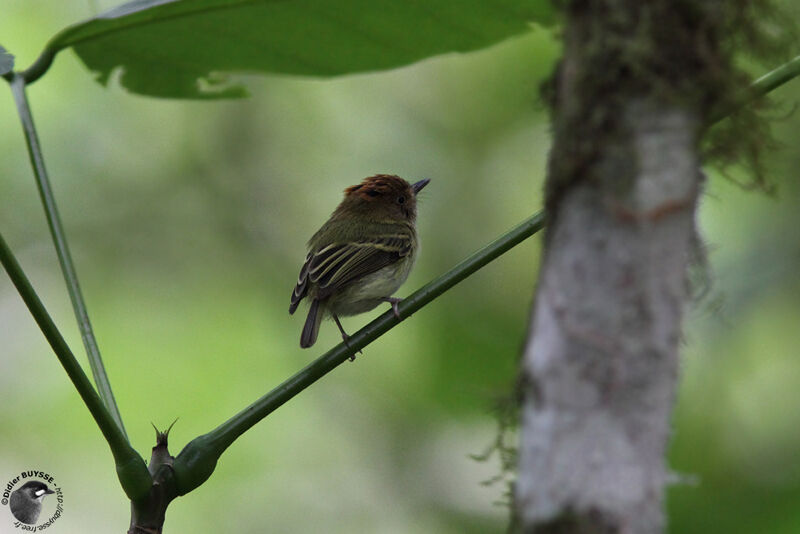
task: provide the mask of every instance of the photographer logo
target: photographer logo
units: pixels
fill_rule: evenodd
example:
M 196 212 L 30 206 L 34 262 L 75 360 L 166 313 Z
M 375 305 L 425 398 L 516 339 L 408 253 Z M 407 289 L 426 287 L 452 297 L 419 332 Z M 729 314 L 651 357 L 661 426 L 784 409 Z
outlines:
M 62 490 L 51 474 L 38 470 L 27 470 L 19 473 L 6 482 L 2 489 L 2 495 L 0 503 L 4 507 L 8 506 L 11 518 L 5 518 L 13 527 L 22 531 L 41 531 L 49 527 L 62 515 L 64 499 Z

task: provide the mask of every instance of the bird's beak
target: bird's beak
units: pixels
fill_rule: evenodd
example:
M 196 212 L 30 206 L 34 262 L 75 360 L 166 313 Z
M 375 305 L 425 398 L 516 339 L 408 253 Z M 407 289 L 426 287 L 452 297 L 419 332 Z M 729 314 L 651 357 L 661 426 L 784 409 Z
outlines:
M 430 181 L 430 178 L 427 178 L 414 183 L 411 187 L 413 191 L 416 196 Z
M 56 492 L 48 488 L 45 490 L 46 495 L 47 494 L 53 494 Z

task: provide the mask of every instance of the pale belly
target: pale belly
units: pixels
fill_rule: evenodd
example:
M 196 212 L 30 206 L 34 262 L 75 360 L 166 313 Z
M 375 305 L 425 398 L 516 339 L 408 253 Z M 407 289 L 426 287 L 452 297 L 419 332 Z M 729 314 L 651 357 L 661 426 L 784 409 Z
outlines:
M 374 273 L 367 275 L 361 279 L 349 285 L 330 297 L 327 303 L 327 308 L 338 316 L 343 316 L 359 314 L 371 310 L 381 303 L 383 298 L 392 296 L 406 280 L 413 265 L 413 256 L 405 260 L 386 267 Z

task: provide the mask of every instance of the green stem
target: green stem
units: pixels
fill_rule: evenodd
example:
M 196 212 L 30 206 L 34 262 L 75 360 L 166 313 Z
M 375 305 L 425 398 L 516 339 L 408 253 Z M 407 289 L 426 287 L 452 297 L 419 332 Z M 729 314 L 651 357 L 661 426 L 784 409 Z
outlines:
M 40 55 L 30 67 L 21 73 L 21 75 L 27 84 L 31 84 L 37 80 L 47 72 L 52 64 L 56 55 L 59 50 L 53 50 L 48 46 Z
M 129 443 L 97 394 L 83 370 L 63 338 L 1 235 L 0 236 L 0 261 L 17 289 L 97 424 L 109 445 L 114 458 L 117 471 L 123 489 L 130 499 L 140 498 L 150 490 L 151 479 L 145 463 Z
M 757 79 L 752 83 L 750 92 L 751 98 L 755 98 L 763 96 L 794 78 L 800 75 L 800 55 Z
M 233 441 L 269 414 L 346 360 L 352 355 L 400 323 L 390 309 L 368 324 L 351 337 L 347 344 L 341 343 L 233 417 L 210 432 L 197 438 L 188 444 L 175 460 L 174 467 L 180 494 L 185 494 L 201 484 L 211 475 L 219 457 Z M 408 317 L 446 291 L 544 227 L 544 214 L 540 212 L 509 231 L 499 238 L 478 251 L 446 273 L 421 288 L 398 304 L 401 317 Z
M 65 233 L 58 212 L 56 202 L 45 167 L 43 156 L 25 91 L 25 82 L 22 76 L 17 74 L 12 79 L 11 86 L 24 132 L 32 166 L 52 237 L 87 354 L 94 380 L 101 398 L 122 432 L 123 436 L 127 439 L 124 427 L 91 325 L 69 249 Z
M 754 81 L 747 90 L 742 93 L 732 104 L 711 114 L 710 124 L 713 124 L 725 118 L 745 106 L 764 96 L 768 93 L 800 75 L 800 55 L 773 70 L 763 75 Z

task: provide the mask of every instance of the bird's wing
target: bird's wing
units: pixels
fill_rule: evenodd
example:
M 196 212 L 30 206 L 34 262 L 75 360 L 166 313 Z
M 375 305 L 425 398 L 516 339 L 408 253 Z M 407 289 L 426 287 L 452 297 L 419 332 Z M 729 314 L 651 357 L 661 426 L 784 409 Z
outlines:
M 295 287 L 292 292 L 289 313 L 293 314 L 297 308 L 300 302 L 305 296 L 308 290 L 308 269 L 310 261 L 313 257 L 313 253 L 309 253 L 306 258 L 302 267 Z
M 351 242 L 344 244 L 332 244 L 322 249 L 311 257 L 308 269 L 308 277 L 310 281 L 318 285 L 321 298 L 366 275 L 377 271 L 398 261 L 410 253 L 412 246 L 412 237 L 405 233 L 378 235 L 372 239 Z
M 310 282 L 318 286 L 317 298 L 323 299 L 341 288 L 363 276 L 377 271 L 400 260 L 412 251 L 412 236 L 405 232 L 398 232 L 342 243 L 334 243 L 309 253 L 301 270 L 298 282 L 292 294 L 290 312 L 293 313 L 300 301 L 306 295 Z

